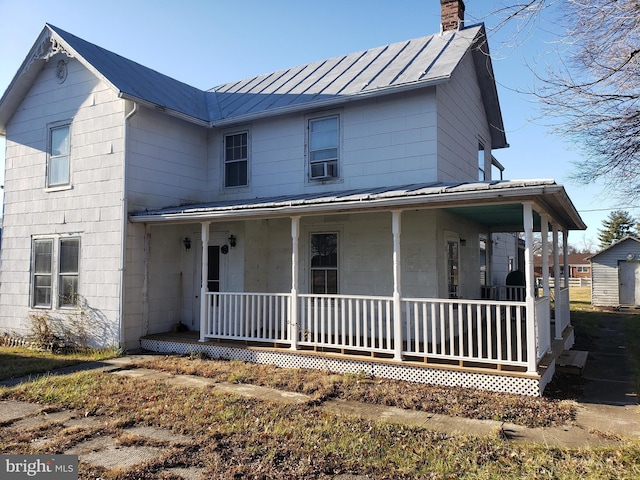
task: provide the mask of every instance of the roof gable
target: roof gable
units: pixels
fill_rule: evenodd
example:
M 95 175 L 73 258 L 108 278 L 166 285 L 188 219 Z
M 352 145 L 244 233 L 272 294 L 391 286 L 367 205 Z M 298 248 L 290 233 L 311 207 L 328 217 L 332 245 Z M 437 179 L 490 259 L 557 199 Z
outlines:
M 626 236 L 603 250 L 592 256 L 588 259 L 593 261 L 593 259 L 606 252 L 616 249 L 621 248 L 622 245 L 631 242 L 636 242 L 640 244 L 640 238 L 633 236 Z
M 92 67 L 117 89 L 121 97 L 150 104 L 157 108 L 166 109 L 199 120 L 208 121 L 209 117 L 205 95 L 203 91 L 167 76 L 86 41 L 67 32 L 51 25 L 47 25 L 51 30 L 53 35 L 61 38 L 74 55 Z
M 6 125 L 35 81 L 43 66 L 54 54 L 63 53 L 70 57 L 75 58 L 96 75 L 102 78 L 116 90 L 119 97 L 128 99 L 207 125 L 210 117 L 205 92 L 134 62 L 75 36 L 47 23 L 4 94 L 0 100 L 0 135 L 6 132 Z
M 225 84 L 205 92 L 139 64 L 84 40 L 47 23 L 23 64 L 0 101 L 0 134 L 5 133 L 6 125 L 35 80 L 45 62 L 56 53 L 62 52 L 79 60 L 82 64 L 111 85 L 121 98 L 128 99 L 202 125 L 214 127 L 274 115 L 341 104 L 354 100 L 432 86 L 449 80 L 464 55 L 471 50 L 492 135 L 492 148 L 499 148 L 507 146 L 491 63 L 487 47 L 484 27 L 479 25 L 396 43 Z

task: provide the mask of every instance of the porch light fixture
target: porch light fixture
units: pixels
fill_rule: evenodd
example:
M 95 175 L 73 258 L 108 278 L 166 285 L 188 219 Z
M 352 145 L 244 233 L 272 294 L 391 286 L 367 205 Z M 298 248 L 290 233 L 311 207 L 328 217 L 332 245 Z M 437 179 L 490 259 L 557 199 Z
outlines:
M 236 246 L 236 238 L 234 235 L 230 235 L 228 239 L 230 247 L 233 248 Z
M 183 244 L 185 248 L 187 251 L 190 250 L 191 246 L 191 240 L 189 237 L 185 237 L 183 241 Z

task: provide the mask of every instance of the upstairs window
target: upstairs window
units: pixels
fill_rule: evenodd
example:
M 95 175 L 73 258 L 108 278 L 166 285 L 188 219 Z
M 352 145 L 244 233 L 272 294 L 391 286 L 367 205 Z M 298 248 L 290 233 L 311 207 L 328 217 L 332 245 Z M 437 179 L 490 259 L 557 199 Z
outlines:
M 338 234 L 336 233 L 313 233 L 310 238 L 311 250 L 311 294 L 338 294 Z
M 339 116 L 331 116 L 322 118 L 309 120 L 309 145 L 308 149 L 310 174 L 310 179 L 326 179 L 338 177 L 339 143 Z
M 51 127 L 49 134 L 49 142 L 48 173 L 47 186 L 52 187 L 70 184 L 70 125 Z
M 225 178 L 225 187 L 231 187 L 248 186 L 248 132 L 229 134 L 224 136 L 224 156 Z
M 478 147 L 478 181 L 482 181 L 486 180 L 485 165 L 485 148 L 483 143 L 479 142 Z

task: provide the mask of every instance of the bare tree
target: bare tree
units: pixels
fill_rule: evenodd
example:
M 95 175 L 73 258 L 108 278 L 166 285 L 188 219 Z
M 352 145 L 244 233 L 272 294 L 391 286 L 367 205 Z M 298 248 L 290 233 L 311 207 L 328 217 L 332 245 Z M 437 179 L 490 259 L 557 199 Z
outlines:
M 493 14 L 500 16 L 497 28 L 514 23 L 521 42 L 534 29 L 540 27 L 543 17 L 548 17 L 545 25 L 554 25 L 556 61 L 543 72 L 534 72 L 541 85 L 534 93 L 539 98 L 546 116 L 558 120 L 553 129 L 575 142 L 582 150 L 585 160 L 576 165 L 574 179 L 586 185 L 600 179 L 612 193 L 628 201 L 640 199 L 640 0 L 530 0 L 496 8 Z

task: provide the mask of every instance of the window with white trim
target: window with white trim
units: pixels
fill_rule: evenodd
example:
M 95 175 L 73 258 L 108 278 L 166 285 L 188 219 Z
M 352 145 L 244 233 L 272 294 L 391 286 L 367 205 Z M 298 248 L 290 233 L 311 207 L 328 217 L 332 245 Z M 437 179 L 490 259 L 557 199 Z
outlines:
M 485 286 L 488 284 L 487 279 L 487 269 L 488 265 L 487 258 L 487 235 L 479 235 L 479 251 L 480 273 L 480 285 Z
M 310 119 L 308 125 L 308 151 L 310 179 L 315 180 L 329 179 L 338 177 L 339 145 L 339 115 L 335 115 L 327 117 Z
M 47 170 L 47 186 L 52 187 L 66 185 L 70 184 L 70 154 L 71 150 L 70 143 L 70 125 L 60 125 L 49 128 L 49 135 L 48 161 Z
M 478 146 L 478 180 L 483 181 L 487 179 L 485 171 L 485 148 L 483 143 L 479 141 Z
M 76 306 L 78 294 L 79 281 L 80 237 L 60 237 L 58 238 L 39 238 L 33 240 L 32 249 L 32 270 L 31 289 L 32 295 L 31 306 L 38 308 L 67 308 Z
M 447 243 L 447 280 L 448 294 L 449 298 L 459 298 L 459 242 L 450 240 Z
M 311 278 L 310 281 L 312 294 L 338 294 L 338 233 L 312 233 L 310 236 L 310 250 L 311 254 L 310 265 Z
M 248 186 L 248 131 L 223 136 L 224 138 L 224 149 L 225 187 Z
M 59 304 L 60 307 L 74 307 L 77 303 L 79 268 L 79 250 L 80 242 L 78 237 L 60 239 L 59 258 L 59 270 L 58 274 L 59 278 L 58 286 Z
M 52 289 L 52 269 L 53 239 L 43 239 L 41 240 L 34 240 L 33 245 L 32 261 L 33 265 L 32 270 L 32 306 L 37 307 L 51 307 Z

